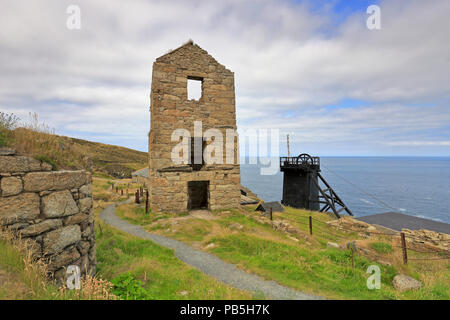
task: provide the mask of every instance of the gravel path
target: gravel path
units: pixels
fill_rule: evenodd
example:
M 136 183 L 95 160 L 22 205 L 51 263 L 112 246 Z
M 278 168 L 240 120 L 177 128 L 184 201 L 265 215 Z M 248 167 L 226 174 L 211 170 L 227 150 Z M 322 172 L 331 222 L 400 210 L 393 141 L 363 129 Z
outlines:
M 174 250 L 177 257 L 182 261 L 190 265 L 206 274 L 215 278 L 222 282 L 239 289 L 251 291 L 257 293 L 262 293 L 265 297 L 270 299 L 315 300 L 322 298 L 297 291 L 280 285 L 274 281 L 265 280 L 258 276 L 251 274 L 239 269 L 234 265 L 226 262 L 213 255 L 193 248 L 179 241 L 169 238 L 147 232 L 140 226 L 132 224 L 116 216 L 115 211 L 115 205 L 110 205 L 103 210 L 100 214 L 100 218 L 110 225 L 129 234 L 133 235 L 146 240 L 151 240 L 164 247 L 169 248 Z

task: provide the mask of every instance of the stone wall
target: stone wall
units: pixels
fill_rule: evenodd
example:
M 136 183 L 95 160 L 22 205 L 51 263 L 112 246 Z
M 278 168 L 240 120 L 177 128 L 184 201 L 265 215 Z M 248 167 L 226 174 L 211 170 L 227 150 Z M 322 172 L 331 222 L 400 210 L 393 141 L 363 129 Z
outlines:
M 65 268 L 69 265 L 79 265 L 82 274 L 94 275 L 96 271 L 96 254 L 91 177 L 91 173 L 84 171 L 51 171 L 51 166 L 45 163 L 29 157 L 15 155 L 14 151 L 2 149 L 0 155 L 0 227 L 6 227 L 22 237 L 29 240 L 31 244 L 30 248 L 35 256 L 44 260 L 49 266 L 49 270 L 58 279 L 65 277 Z
M 236 131 L 234 73 L 227 69 L 204 50 L 192 42 L 188 43 L 156 59 L 153 65 L 151 96 L 151 130 L 149 136 L 149 160 L 150 206 L 152 211 L 159 211 L 178 212 L 187 210 L 188 202 L 188 181 L 209 181 L 208 204 L 210 209 L 233 208 L 238 207 L 240 200 L 240 167 L 238 161 L 238 142 L 236 138 L 229 149 L 234 151 L 235 161 L 230 164 L 226 164 L 226 151 L 225 140 L 227 128 Z M 207 129 L 216 129 L 221 132 L 224 140 L 223 155 L 223 163 L 211 164 L 205 164 L 198 171 L 185 164 L 174 164 L 171 158 L 172 148 L 178 143 L 170 140 L 175 129 L 185 129 L 189 131 L 192 138 L 194 137 L 194 121 L 201 121 L 203 134 Z M 189 100 L 187 90 L 188 79 L 200 80 L 202 84 L 202 97 L 198 100 Z

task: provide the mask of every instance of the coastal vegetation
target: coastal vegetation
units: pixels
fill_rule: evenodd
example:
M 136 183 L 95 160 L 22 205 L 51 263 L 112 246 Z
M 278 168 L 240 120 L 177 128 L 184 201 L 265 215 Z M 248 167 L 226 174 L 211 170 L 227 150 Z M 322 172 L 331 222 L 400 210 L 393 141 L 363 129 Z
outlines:
M 132 172 L 147 166 L 148 158 L 147 153 L 134 150 L 123 147 L 88 141 L 64 136 L 56 135 L 55 130 L 40 120 L 37 114 L 30 114 L 28 120 L 23 121 L 13 114 L 9 114 L 0 112 L 0 147 L 9 147 L 16 150 L 20 154 L 30 156 L 50 164 L 54 170 L 59 169 L 84 169 L 117 178 L 130 178 Z
M 403 265 L 400 250 L 394 250 L 394 244 L 388 236 L 381 236 L 374 240 L 359 236 L 356 232 L 341 231 L 327 226 L 326 222 L 334 219 L 327 214 L 287 208 L 283 213 L 273 212 L 273 220 L 282 222 L 300 232 L 296 235 L 274 229 L 268 218 L 261 218 L 261 213 L 255 211 L 256 206 L 247 206 L 238 210 L 224 210 L 214 212 L 210 215 L 179 215 L 163 213 L 145 213 L 143 208 L 135 204 L 122 204 L 117 207 L 116 213 L 122 218 L 132 223 L 142 225 L 147 231 L 159 234 L 185 242 L 195 248 L 207 251 L 243 269 L 297 290 L 331 299 L 449 299 L 450 275 L 450 265 L 447 260 L 424 261 L 412 261 L 407 265 Z M 421 281 L 425 285 L 419 290 L 399 292 L 392 285 L 393 278 L 400 273 L 409 275 Z M 381 289 L 369 290 L 366 283 L 370 274 L 366 271 L 370 265 L 377 265 L 381 270 Z M 355 241 L 360 250 L 353 252 L 346 247 L 347 243 Z M 313 227 L 313 236 L 309 235 L 308 219 L 311 214 L 314 218 Z M 331 243 L 339 244 L 339 248 L 328 245 Z M 412 253 L 411 258 L 421 256 Z
M 96 278 L 85 278 L 81 291 L 70 291 L 47 279 L 45 265 L 35 263 L 26 245 L 21 244 L 3 233 L 0 242 L 0 299 L 260 299 L 269 297 L 232 288 L 180 261 L 172 251 L 147 240 L 143 240 L 124 233 L 104 223 L 97 215 L 110 204 L 116 204 L 116 214 L 131 223 L 143 226 L 145 230 L 184 242 L 197 249 L 206 251 L 242 269 L 296 290 L 330 299 L 450 299 L 450 264 L 448 259 L 420 260 L 426 256 L 419 252 L 409 252 L 411 259 L 407 265 L 403 264 L 401 251 L 393 238 L 385 235 L 367 238 L 356 232 L 339 230 L 328 224 L 334 218 L 326 214 L 288 208 L 283 213 L 273 212 L 274 223 L 256 211 L 256 205 L 243 206 L 237 209 L 175 214 L 170 212 L 162 213 L 145 212 L 145 205 L 132 203 L 134 192 L 144 186 L 118 176 L 116 171 L 109 171 L 107 166 L 116 164 L 132 170 L 146 166 L 147 154 L 128 149 L 54 135 L 45 125 L 38 125 L 37 116 L 33 125 L 19 127 L 18 119 L 3 114 L 0 129 L 0 143 L 50 164 L 57 169 L 85 168 L 92 171 L 98 270 Z M 421 289 L 401 292 L 393 288 L 392 281 L 397 274 L 406 274 L 420 281 L 423 285 Z M 371 274 L 366 272 L 372 264 L 381 269 L 381 289 L 370 290 L 365 283 Z M 309 229 L 309 216 L 313 221 L 312 236 Z

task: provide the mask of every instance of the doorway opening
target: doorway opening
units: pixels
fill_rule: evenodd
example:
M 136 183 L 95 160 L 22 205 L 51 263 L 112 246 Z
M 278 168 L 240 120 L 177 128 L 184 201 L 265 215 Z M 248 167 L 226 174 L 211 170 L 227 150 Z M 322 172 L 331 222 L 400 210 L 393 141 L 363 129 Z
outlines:
M 188 202 L 187 206 L 188 210 L 199 209 L 209 209 L 209 181 L 188 181 Z

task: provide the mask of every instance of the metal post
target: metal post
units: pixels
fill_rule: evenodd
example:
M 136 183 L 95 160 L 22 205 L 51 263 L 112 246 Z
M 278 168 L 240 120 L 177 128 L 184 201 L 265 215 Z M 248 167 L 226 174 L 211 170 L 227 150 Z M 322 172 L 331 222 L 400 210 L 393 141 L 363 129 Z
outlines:
M 312 226 L 312 216 L 309 216 L 309 227 L 310 235 L 313 235 Z
M 353 245 L 351 248 L 352 265 L 352 269 L 354 269 L 354 254 Z
M 288 156 L 290 159 L 290 149 L 289 138 L 289 134 L 287 134 L 287 148 Z
M 148 209 L 149 199 L 149 195 L 148 190 L 146 190 L 146 194 L 145 207 L 145 213 L 148 214 Z
M 404 264 L 407 264 L 408 260 L 407 255 L 407 251 L 406 244 L 405 235 L 402 231 L 401 236 L 401 240 L 403 255 L 403 260 Z
M 129 191 L 130 190 L 126 189 L 126 196 L 128 199 L 129 195 Z
M 139 191 L 136 191 L 135 198 L 135 200 L 136 204 L 140 204 L 139 193 Z

